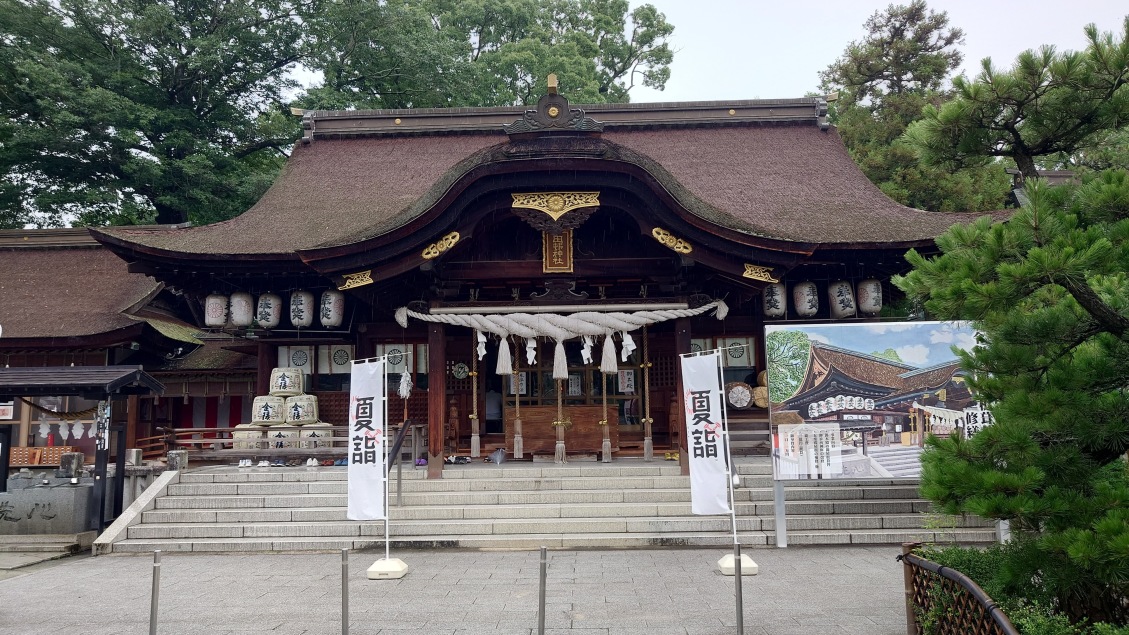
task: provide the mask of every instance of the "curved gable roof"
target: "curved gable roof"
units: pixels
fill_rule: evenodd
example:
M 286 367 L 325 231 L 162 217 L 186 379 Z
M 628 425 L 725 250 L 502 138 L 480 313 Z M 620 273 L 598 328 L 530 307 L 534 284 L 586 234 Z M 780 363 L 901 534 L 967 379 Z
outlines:
M 786 100 L 779 102 L 741 102 L 750 114 L 743 119 L 730 121 L 716 117 L 717 103 L 601 106 L 591 113 L 611 119 L 600 138 L 581 136 L 508 140 L 495 120 L 520 111 L 455 109 L 448 111 L 373 111 L 366 113 L 317 113 L 307 116 L 307 128 L 333 129 L 297 146 L 281 175 L 258 203 L 240 217 L 212 225 L 188 228 L 107 228 L 94 231 L 97 238 L 112 245 L 150 253 L 297 259 L 296 251 L 353 244 L 390 232 L 425 214 L 476 169 L 508 163 L 514 170 L 553 169 L 562 157 L 582 158 L 596 172 L 600 161 L 621 162 L 644 171 L 693 216 L 738 233 L 781 242 L 850 246 L 905 246 L 930 241 L 953 224 L 972 220 L 968 214 L 925 212 L 898 205 L 870 183 L 852 161 L 836 132 L 821 129 L 816 108 L 806 119 L 795 112 L 815 105 L 815 101 Z M 400 128 L 401 118 L 427 119 L 416 131 Z M 784 107 L 792 109 L 774 117 L 773 113 Z

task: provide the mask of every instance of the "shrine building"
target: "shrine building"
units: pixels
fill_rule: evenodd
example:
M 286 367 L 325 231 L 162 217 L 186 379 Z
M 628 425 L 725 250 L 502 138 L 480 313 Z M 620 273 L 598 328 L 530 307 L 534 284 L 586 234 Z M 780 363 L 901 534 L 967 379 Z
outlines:
M 1 358 L 11 366 L 141 365 L 165 386 L 165 396 L 133 396 L 122 413 L 130 440 L 154 436 L 161 427 L 226 428 L 252 420 L 251 399 L 267 394 L 272 368 L 298 368 L 326 423 L 346 424 L 350 361 L 387 355 L 391 421 L 427 422 L 429 476 L 441 477 L 444 457 L 504 450 L 513 458 L 552 454 L 563 439 L 566 456 L 651 458 L 684 449 L 678 355 L 723 347 L 734 452 L 767 452 L 764 325 L 880 319 L 900 297 L 889 278 L 907 270 L 907 249 L 934 250 L 934 238 L 971 215 L 919 211 L 891 201 L 860 172 L 829 121 L 822 98 L 575 106 L 552 87 L 534 107 L 304 112 L 303 133 L 279 178 L 256 205 L 237 218 L 205 226 L 106 227 L 83 230 L 0 232 Z M 41 446 L 58 425 L 41 434 L 38 411 L 17 402 L 10 420 L 21 425 L 16 446 Z M 405 379 L 413 386 L 407 401 L 396 394 Z

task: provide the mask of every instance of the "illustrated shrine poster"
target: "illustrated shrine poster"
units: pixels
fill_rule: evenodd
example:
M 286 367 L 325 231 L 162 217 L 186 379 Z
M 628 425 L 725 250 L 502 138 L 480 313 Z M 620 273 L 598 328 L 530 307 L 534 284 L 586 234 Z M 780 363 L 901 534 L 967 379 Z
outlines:
M 356 362 L 352 364 L 350 383 L 349 418 L 350 436 L 348 454 L 348 499 L 347 518 L 351 520 L 386 520 L 385 496 L 384 431 L 385 420 L 386 358 L 379 358 L 371 361 Z
M 779 479 L 838 478 L 919 478 L 921 470 L 920 455 L 926 435 L 969 434 L 992 419 L 969 391 L 955 349 L 973 350 L 976 333 L 969 322 L 899 322 L 803 325 L 772 325 L 766 327 L 767 379 L 773 437 L 774 476 Z M 976 423 L 966 430 L 966 421 L 974 418 Z
M 685 394 L 687 440 L 691 485 L 692 513 L 702 515 L 729 514 L 731 510 L 728 497 L 729 476 L 726 461 L 723 414 L 721 399 L 722 391 L 719 370 L 721 358 L 718 350 L 710 353 L 693 356 L 682 356 L 681 361 Z

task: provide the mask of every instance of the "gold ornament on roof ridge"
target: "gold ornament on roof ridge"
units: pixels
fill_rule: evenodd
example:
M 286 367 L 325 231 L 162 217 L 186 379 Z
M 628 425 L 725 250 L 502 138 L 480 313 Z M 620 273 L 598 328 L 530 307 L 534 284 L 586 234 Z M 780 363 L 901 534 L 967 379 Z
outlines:
M 433 259 L 455 246 L 461 238 L 459 232 L 452 232 L 442 237 L 439 241 L 428 246 L 422 253 L 422 257 L 427 260 Z
M 371 276 L 371 270 L 365 271 L 347 274 L 343 274 L 344 283 L 336 288 L 339 290 L 346 290 L 375 283 Z
M 568 212 L 576 209 L 599 206 L 599 192 L 542 192 L 538 193 L 513 193 L 513 208 L 532 209 L 543 212 L 548 215 L 555 221 Z
M 771 275 L 772 269 L 771 267 L 755 265 L 744 262 L 745 270 L 741 277 L 778 284 L 779 280 Z
M 693 251 L 693 247 L 686 241 L 673 235 L 665 229 L 656 227 L 652 230 L 652 235 L 658 242 L 680 254 L 688 254 Z

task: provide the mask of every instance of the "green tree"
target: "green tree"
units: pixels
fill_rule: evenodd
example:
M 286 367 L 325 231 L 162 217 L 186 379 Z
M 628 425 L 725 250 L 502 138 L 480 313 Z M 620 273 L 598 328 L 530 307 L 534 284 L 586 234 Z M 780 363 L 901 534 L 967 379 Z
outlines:
M 990 405 L 996 422 L 968 440 L 930 438 L 923 456 L 922 493 L 951 514 L 964 513 L 1010 521 L 1015 543 L 1002 576 L 1013 593 L 1021 594 L 1033 585 L 1049 590 L 1059 610 L 1075 620 L 1085 618 L 1123 624 L 1129 620 L 1129 480 L 1124 456 L 1129 447 L 1129 238 L 1129 173 L 1109 170 L 1081 186 L 1051 188 L 1038 178 L 1027 182 L 1028 203 L 1007 222 L 993 225 L 985 218 L 971 225 L 954 227 L 937 241 L 942 255 L 928 259 L 912 251 L 908 257 L 915 269 L 894 282 L 938 319 L 973 319 L 983 339 L 975 351 L 960 354 L 975 394 Z
M 871 356 L 899 363 L 904 363 L 904 362 L 898 353 L 895 348 L 888 348 L 883 351 L 876 351 L 871 353 Z
M 766 359 L 769 377 L 769 397 L 771 402 L 780 403 L 792 396 L 802 383 L 809 360 L 811 343 L 807 335 L 802 331 L 778 330 L 769 333 L 766 339 Z
M 155 0 L 0 0 L 0 169 L 0 201 L 6 226 L 31 222 L 42 225 L 209 221 L 235 216 L 254 202 L 271 182 L 298 131 L 296 123 L 283 108 L 285 93 L 296 85 L 286 74 L 305 53 L 304 19 L 317 11 L 321 0 L 187 1 Z
M 939 107 L 926 107 L 923 118 L 907 129 L 906 138 L 930 164 L 946 167 L 984 164 L 992 157 L 1011 158 L 1025 178 L 1035 178 L 1040 162 L 1060 154 L 1070 154 L 1087 147 L 1095 135 L 1122 127 L 1129 122 L 1129 22 L 1127 15 L 1119 41 L 1110 33 L 1100 34 L 1092 23 L 1085 28 L 1088 46 L 1084 51 L 1059 53 L 1052 47 L 1046 46 L 1020 54 L 1011 70 L 1001 71 L 993 68 L 990 58 L 983 60 L 981 72 L 974 81 L 959 77 L 954 80 L 957 96 Z
M 639 84 L 662 89 L 669 76 L 669 65 L 674 56 L 668 42 L 674 27 L 650 4 L 629 10 L 628 0 L 417 0 L 378 4 L 369 0 L 334 1 L 312 25 L 319 38 L 319 49 L 309 65 L 325 75 L 324 85 L 312 91 L 304 103 L 317 108 L 335 107 L 386 108 L 517 105 L 531 103 L 544 94 L 547 74 L 557 73 L 563 93 L 576 103 L 626 102 L 632 86 Z
M 820 73 L 822 91 L 839 93 L 838 101 L 833 104 L 833 120 L 851 155 L 869 179 L 889 197 L 907 206 L 934 211 L 978 211 L 1002 208 L 1010 182 L 1000 165 L 952 171 L 921 164 L 916 150 L 900 140 L 908 125 L 920 117 L 925 106 L 943 101 L 946 81 L 964 58 L 957 48 L 963 41 L 963 30 L 950 26 L 947 13 L 929 10 L 924 0 L 916 0 L 907 5 L 891 5 L 884 11 L 874 13 L 865 23 L 866 37 L 850 43 L 841 57 Z

